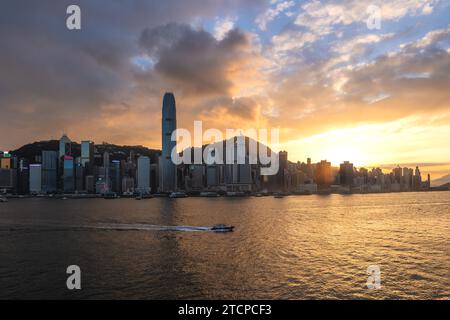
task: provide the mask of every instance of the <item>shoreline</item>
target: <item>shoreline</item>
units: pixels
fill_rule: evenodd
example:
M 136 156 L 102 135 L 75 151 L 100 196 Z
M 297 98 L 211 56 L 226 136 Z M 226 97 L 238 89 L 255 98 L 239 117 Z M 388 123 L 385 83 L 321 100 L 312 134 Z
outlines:
M 108 200 L 129 199 L 134 199 L 137 197 L 126 195 L 111 199 L 105 198 L 105 195 L 95 194 L 81 194 L 83 195 L 65 194 L 39 195 L 26 195 L 2 194 L 0 198 L 7 199 L 44 199 L 67 200 L 90 199 L 104 199 Z M 431 190 L 411 191 L 398 191 L 392 192 L 388 191 L 382 192 L 353 192 L 347 193 L 339 192 L 313 193 L 309 194 L 293 193 L 283 193 L 282 197 L 295 196 L 302 197 L 314 195 L 324 197 L 332 195 L 340 195 L 344 196 L 359 195 L 384 194 L 391 194 L 418 193 L 441 192 L 450 191 L 449 189 L 429 189 Z M 209 196 L 195 195 L 187 195 L 187 198 L 243 198 L 276 197 L 276 192 L 271 193 L 259 193 L 239 195 L 218 195 L 213 197 Z M 169 195 L 157 194 L 152 194 L 150 197 L 142 199 L 163 198 L 170 198 Z

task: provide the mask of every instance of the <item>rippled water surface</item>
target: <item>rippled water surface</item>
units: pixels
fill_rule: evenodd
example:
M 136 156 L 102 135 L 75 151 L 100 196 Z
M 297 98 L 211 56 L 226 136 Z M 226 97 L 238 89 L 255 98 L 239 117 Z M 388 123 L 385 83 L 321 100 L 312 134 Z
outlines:
M 12 199 L 7 203 L 0 203 L 0 298 L 27 298 L 200 299 L 358 299 L 365 298 L 416 299 L 423 298 L 450 299 L 450 192 L 433 192 L 424 193 L 371 194 L 367 195 L 295 196 L 283 198 L 220 198 L 154 199 L 138 201 L 131 199 L 110 200 L 96 199 L 75 200 L 31 199 Z M 82 291 L 74 292 L 66 290 L 66 267 L 75 264 L 82 269 Z M 376 264 L 381 268 L 381 290 L 367 290 L 367 267 Z M 214 233 L 205 228 L 219 223 L 231 224 L 237 227 L 234 233 Z

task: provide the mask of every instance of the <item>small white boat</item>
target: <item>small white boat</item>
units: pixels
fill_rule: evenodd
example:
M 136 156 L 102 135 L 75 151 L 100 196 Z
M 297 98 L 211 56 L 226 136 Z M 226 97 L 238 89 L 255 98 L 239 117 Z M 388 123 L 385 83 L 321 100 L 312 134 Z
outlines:
M 212 227 L 211 230 L 215 232 L 232 232 L 234 228 L 234 226 L 222 224 L 217 224 Z
M 8 202 L 7 198 L 0 197 L 0 203 L 4 203 Z
M 188 197 L 186 193 L 184 192 L 173 192 L 168 196 L 171 198 L 184 198 Z

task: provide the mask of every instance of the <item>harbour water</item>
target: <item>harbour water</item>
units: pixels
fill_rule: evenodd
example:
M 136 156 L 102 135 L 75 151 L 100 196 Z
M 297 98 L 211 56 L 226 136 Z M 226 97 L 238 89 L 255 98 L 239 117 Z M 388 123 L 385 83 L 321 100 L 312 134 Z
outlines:
M 58 200 L 54 199 L 11 199 L 6 203 L 0 203 L 0 299 L 260 299 L 450 299 L 450 192 L 424 192 L 356 195 L 304 196 L 245 198 L 191 198 L 179 199 L 159 198 L 137 201 L 130 199 L 105 200 L 101 199 Z M 66 287 L 66 267 L 77 264 L 81 269 L 82 290 L 70 292 Z M 381 271 L 381 289 L 367 289 L 367 267 L 378 265 Z M 207 227 L 220 223 L 233 225 L 237 228 L 231 233 L 213 233 Z

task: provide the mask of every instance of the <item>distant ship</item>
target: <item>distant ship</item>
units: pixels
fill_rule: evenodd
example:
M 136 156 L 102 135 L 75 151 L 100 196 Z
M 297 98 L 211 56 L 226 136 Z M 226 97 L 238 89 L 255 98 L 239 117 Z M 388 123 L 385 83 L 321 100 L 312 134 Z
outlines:
M 9 201 L 6 199 L 6 198 L 0 197 L 0 203 L 2 202 L 5 203 Z
M 185 198 L 189 196 L 184 192 L 173 192 L 168 196 L 171 198 Z
M 274 194 L 274 197 L 277 198 L 284 198 L 285 196 L 283 193 L 279 192 L 278 192 Z

